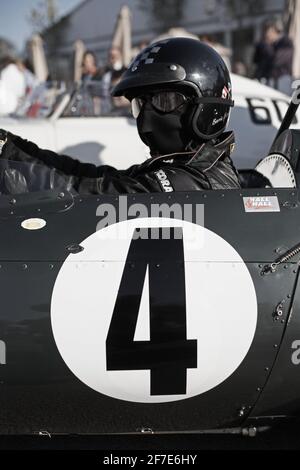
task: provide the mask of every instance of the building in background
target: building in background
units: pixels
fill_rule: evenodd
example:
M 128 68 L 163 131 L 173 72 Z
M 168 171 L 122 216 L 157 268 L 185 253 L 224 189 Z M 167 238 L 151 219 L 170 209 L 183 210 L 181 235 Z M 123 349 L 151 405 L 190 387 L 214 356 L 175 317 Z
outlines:
M 87 49 L 93 51 L 101 62 L 105 62 L 108 51 L 111 45 L 113 31 L 120 8 L 126 3 L 132 12 L 132 43 L 136 48 L 140 44 L 151 40 L 155 37 L 172 27 L 181 27 L 198 36 L 208 36 L 233 51 L 232 62 L 237 63 L 243 63 L 250 72 L 252 60 L 254 43 L 260 39 L 263 23 L 272 16 L 283 14 L 286 0 L 262 0 L 258 2 L 253 0 L 166 0 L 162 2 L 158 0 L 98 0 L 85 0 L 66 16 L 43 33 L 51 74 L 55 78 L 72 79 L 73 66 L 70 59 L 73 55 L 75 42 L 81 39 Z

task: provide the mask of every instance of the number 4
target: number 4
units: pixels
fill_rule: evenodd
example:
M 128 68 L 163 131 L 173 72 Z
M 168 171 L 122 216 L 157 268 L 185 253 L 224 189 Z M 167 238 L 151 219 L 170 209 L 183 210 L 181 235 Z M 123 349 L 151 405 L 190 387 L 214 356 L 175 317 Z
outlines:
M 197 340 L 188 340 L 186 336 L 186 309 L 184 255 L 182 229 L 176 228 L 176 233 L 174 228 L 167 228 L 170 234 L 169 238 L 148 239 L 144 236 L 136 237 L 140 235 L 145 235 L 144 231 L 149 229 L 137 228 L 130 245 L 106 341 L 107 370 L 150 370 L 150 395 L 165 395 L 186 394 L 187 383 L 187 368 L 197 368 Z M 135 333 L 147 266 L 149 267 L 150 341 L 133 341 Z M 177 237 L 179 229 L 181 237 Z

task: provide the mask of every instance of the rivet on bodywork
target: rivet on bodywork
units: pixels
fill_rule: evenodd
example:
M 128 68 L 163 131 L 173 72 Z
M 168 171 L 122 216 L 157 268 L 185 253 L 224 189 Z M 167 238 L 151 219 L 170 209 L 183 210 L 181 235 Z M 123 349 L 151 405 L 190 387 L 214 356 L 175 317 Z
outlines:
M 23 264 L 22 267 L 24 270 L 28 269 L 28 265 L 27 264 Z
M 152 434 L 155 432 L 150 428 L 146 427 L 142 427 L 140 430 L 141 433 L 148 434 Z
M 12 204 L 13 205 L 17 203 L 16 199 L 14 198 L 9 201 L 11 205 Z
M 67 247 L 67 249 L 70 253 L 75 254 L 82 252 L 84 249 L 81 245 L 77 244 L 72 244 Z
M 265 367 L 265 371 L 269 372 L 267 371 L 269 371 L 269 367 Z
M 38 434 L 40 436 L 48 437 L 51 438 L 51 434 L 47 431 L 39 431 Z
M 274 348 L 278 348 L 278 344 L 274 344 L 273 346 Z
M 51 263 L 49 266 L 50 269 L 53 269 L 54 267 L 53 263 L 52 265 Z
M 177 66 L 175 64 L 171 64 L 173 65 L 169 65 L 171 66 L 169 67 L 171 71 L 176 71 L 177 70 Z
M 60 194 L 59 192 L 58 198 L 62 199 L 63 197 L 64 199 L 65 195 L 62 191 Z

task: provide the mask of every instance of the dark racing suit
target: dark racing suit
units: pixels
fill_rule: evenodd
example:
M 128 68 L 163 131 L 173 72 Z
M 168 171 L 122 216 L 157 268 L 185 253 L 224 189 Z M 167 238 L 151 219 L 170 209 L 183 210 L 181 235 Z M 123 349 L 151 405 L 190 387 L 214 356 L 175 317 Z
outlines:
M 65 155 L 60 155 L 48 150 L 43 150 L 33 143 L 1 130 L 0 139 L 5 135 L 6 142 L 2 149 L 1 161 L 8 160 L 15 162 L 27 162 L 29 171 L 34 173 L 36 165 L 44 165 L 65 178 L 66 187 L 71 187 L 81 194 L 114 194 L 208 190 L 213 189 L 234 189 L 240 187 L 238 174 L 234 167 L 230 157 L 234 144 L 234 136 L 232 132 L 223 133 L 217 140 L 202 144 L 194 155 L 177 155 L 168 160 L 163 156 L 151 158 L 139 165 L 135 165 L 126 170 L 118 170 L 107 165 L 99 166 L 81 162 Z M 26 188 L 16 188 L 17 193 L 30 191 L 30 174 L 26 176 Z M 25 178 L 16 178 L 14 173 L 12 184 L 8 184 L 13 188 L 15 184 L 24 185 Z M 55 189 L 55 178 L 51 178 L 50 187 L 42 187 L 38 189 Z

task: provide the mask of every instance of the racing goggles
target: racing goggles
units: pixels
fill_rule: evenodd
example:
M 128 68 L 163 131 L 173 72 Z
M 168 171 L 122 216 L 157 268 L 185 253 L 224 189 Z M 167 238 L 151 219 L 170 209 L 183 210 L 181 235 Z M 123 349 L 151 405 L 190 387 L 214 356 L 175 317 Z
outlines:
M 169 113 L 174 111 L 184 104 L 189 102 L 196 103 L 218 103 L 233 106 L 234 102 L 231 100 L 221 98 L 213 97 L 206 97 L 202 98 L 194 97 L 188 97 L 179 92 L 169 91 L 164 91 L 153 94 L 140 96 L 132 99 L 131 104 L 131 108 L 133 116 L 136 120 L 140 113 L 142 108 L 146 102 L 150 102 L 154 109 L 162 113 Z

